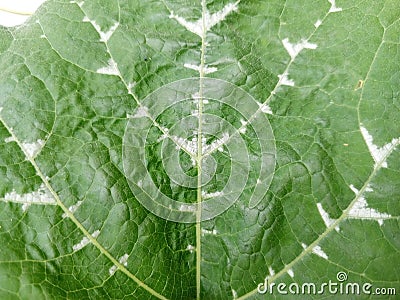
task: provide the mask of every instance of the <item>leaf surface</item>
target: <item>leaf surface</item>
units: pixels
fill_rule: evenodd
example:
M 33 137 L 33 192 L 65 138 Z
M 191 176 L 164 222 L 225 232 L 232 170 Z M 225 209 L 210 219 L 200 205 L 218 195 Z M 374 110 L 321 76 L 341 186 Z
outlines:
M 0 27 L 0 237 L 0 299 L 260 299 L 283 296 L 278 293 L 263 295 L 257 290 L 265 283 L 303 284 L 313 282 L 318 287 L 330 280 L 340 282 L 339 274 L 347 276 L 346 283 L 372 284 L 371 294 L 378 288 L 394 288 L 400 293 L 399 253 L 400 147 L 400 8 L 397 1 L 291 1 L 208 1 L 204 0 L 156 1 L 57 1 L 49 0 L 22 26 L 10 28 Z M 324 295 L 313 293 L 312 298 L 338 298 L 326 290 Z

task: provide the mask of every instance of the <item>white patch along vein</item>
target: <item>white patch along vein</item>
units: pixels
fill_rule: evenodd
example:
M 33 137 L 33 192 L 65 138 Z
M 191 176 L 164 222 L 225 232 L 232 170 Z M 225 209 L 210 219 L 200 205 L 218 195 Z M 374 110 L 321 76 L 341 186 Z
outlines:
M 203 26 L 203 18 L 193 22 L 188 21 L 182 17 L 175 15 L 172 10 L 170 14 L 170 18 L 174 19 L 188 30 L 202 38 L 203 33 L 208 31 L 214 26 L 222 21 L 232 12 L 237 10 L 239 1 L 238 1 L 234 3 L 229 3 L 221 10 L 215 13 L 211 14 L 207 11 L 205 12 L 204 19 L 204 29 Z
M 129 115 L 128 113 L 127 117 L 130 118 L 139 118 L 148 117 L 149 115 L 148 108 L 145 106 L 140 106 L 136 111 L 135 115 Z
M 387 168 L 387 164 L 386 160 L 387 158 L 395 148 L 397 146 L 400 144 L 400 138 L 393 138 L 392 141 L 383 146 L 384 147 L 379 148 L 374 144 L 373 143 L 373 137 L 371 136 L 366 128 L 362 126 L 360 126 L 360 130 L 367 145 L 370 153 L 375 162 L 375 166 L 374 167 L 375 169 L 379 167 L 379 165 L 384 168 Z
M 293 80 L 289 79 L 288 74 L 289 76 L 288 72 L 286 72 L 280 75 L 278 75 L 279 80 L 278 85 L 279 86 L 283 85 L 290 86 L 294 86 L 295 84 L 295 82 Z
M 288 269 L 287 271 L 288 275 L 292 278 L 294 278 L 294 273 L 292 269 Z
M 90 243 L 90 240 L 87 236 L 83 237 L 81 241 L 73 246 L 73 251 L 77 251 L 82 249 Z M 92 236 L 93 238 L 97 238 L 101 231 L 97 230 L 93 232 Z
M 266 103 L 258 103 L 259 109 L 260 107 L 261 112 L 268 114 L 272 114 L 271 115 L 273 114 L 272 110 L 268 104 Z
M 36 157 L 43 147 L 45 143 L 43 140 L 40 139 L 35 142 L 31 143 L 22 142 L 21 145 L 21 146 L 28 157 L 32 159 Z
M 207 65 L 203 67 L 202 71 L 206 74 L 214 73 L 215 72 L 219 70 L 215 67 L 208 67 Z M 184 67 L 200 72 L 201 71 L 201 67 L 197 65 L 186 63 L 185 62 Z
M 315 246 L 312 250 L 313 253 L 325 259 L 329 259 L 328 258 L 327 254 L 323 251 L 321 247 L 317 245 L 318 246 Z
M 208 193 L 204 191 L 202 191 L 202 198 L 205 199 L 203 200 L 212 198 L 221 196 L 224 194 L 220 191 L 215 192 L 211 193 Z
M 22 194 L 18 194 L 14 189 L 10 193 L 6 193 L 4 197 L 4 201 L 23 204 L 22 209 L 24 212 L 31 204 L 44 205 L 57 205 L 56 201 L 51 194 L 44 184 L 41 184 L 38 190 L 28 193 Z
M 189 244 L 186 249 L 187 250 L 191 253 L 193 253 L 194 252 L 196 248 L 192 245 Z
M 194 212 L 196 211 L 196 207 L 193 205 L 181 204 L 179 208 L 179 211 L 188 212 Z
M 192 140 L 185 139 L 181 137 L 175 136 L 170 136 L 171 140 L 175 142 L 177 150 L 184 148 L 189 154 L 193 156 L 196 155 L 197 151 L 197 137 L 193 137 Z
M 237 11 L 240 0 L 239 0 L 234 3 L 228 3 L 224 8 L 217 12 L 212 14 L 207 10 L 203 13 L 203 17 L 194 22 L 188 21 L 184 18 L 175 14 L 172 10 L 169 17 L 169 18 L 174 19 L 181 25 L 191 32 L 197 35 L 202 39 L 205 35 L 211 28 L 219 23 L 225 19 L 231 12 Z M 203 64 L 200 66 L 188 63 L 184 63 L 184 67 L 198 71 L 201 77 L 206 74 L 210 74 L 219 70 L 215 67 L 210 67 L 206 65 L 203 66 Z
M 293 61 L 299 53 L 304 49 L 310 49 L 315 50 L 317 47 L 317 45 L 312 43 L 309 43 L 308 40 L 304 39 L 302 39 L 299 43 L 295 44 L 290 43 L 288 38 L 286 38 L 282 40 L 283 45 L 287 51 Z
M 229 135 L 227 132 L 224 132 L 221 138 L 214 141 L 209 145 L 204 143 L 203 147 L 202 148 L 203 153 L 201 154 L 211 153 L 220 148 L 228 141 L 230 136 Z
M 336 0 L 328 0 L 331 5 L 329 12 L 330 13 L 338 12 L 342 11 L 342 8 L 336 6 Z
M 108 61 L 108 65 L 104 67 L 97 69 L 97 73 L 102 74 L 108 75 L 112 75 L 119 76 L 120 74 L 118 69 L 117 64 L 114 60 L 110 58 Z
M 197 136 L 195 136 L 190 140 L 181 137 L 175 136 L 171 136 L 170 138 L 175 142 L 177 146 L 177 150 L 181 149 L 179 148 L 184 148 L 190 155 L 195 156 L 197 155 L 198 148 L 197 147 Z M 206 144 L 207 140 L 204 136 L 202 139 L 202 154 L 204 155 L 208 153 L 211 153 L 220 148 L 229 140 L 229 134 L 224 132 L 221 138 L 214 141 L 210 144 Z M 193 114 L 196 114 L 196 111 L 194 111 Z
M 76 212 L 79 207 L 80 207 L 83 202 L 84 201 L 78 201 L 77 203 L 69 207 L 68 209 L 72 214 Z M 65 213 L 63 213 L 62 217 L 65 218 L 67 217 L 67 214 Z
M 215 229 L 210 230 L 203 228 L 201 230 L 202 236 L 207 235 L 217 235 L 218 231 Z
M 314 24 L 315 28 L 319 28 L 322 23 L 322 20 L 318 19 Z
M 364 196 L 365 195 L 360 194 L 360 191 L 352 185 L 350 185 L 350 189 L 356 194 L 357 200 L 352 207 L 349 212 L 348 215 L 349 218 L 362 219 L 370 219 L 375 220 L 381 225 L 383 224 L 383 220 L 386 219 L 393 217 L 389 214 L 385 213 L 381 213 L 374 209 L 368 207 L 368 204 Z M 365 192 L 371 192 L 372 190 L 368 185 L 365 190 Z
M 107 43 L 115 31 L 118 27 L 119 26 L 119 22 L 115 22 L 109 29 L 108 31 L 102 31 L 101 26 L 94 20 L 89 19 L 87 16 L 84 16 L 83 20 L 81 21 L 91 23 L 100 36 L 100 41 L 106 43 Z
M 14 142 L 15 140 L 16 139 L 12 136 L 9 137 L 4 140 L 5 144 L 6 143 Z
M 128 254 L 124 254 L 123 256 L 118 259 L 119 263 L 126 267 L 128 264 L 128 260 L 129 256 Z M 116 265 L 113 265 L 109 270 L 109 274 L 112 276 L 117 270 L 118 269 Z
M 320 214 L 326 226 L 327 227 L 329 227 L 337 220 L 335 219 L 330 218 L 329 214 L 323 208 L 321 203 L 317 203 L 317 207 Z M 335 229 L 338 233 L 339 231 L 339 226 L 336 226 Z
M 271 277 L 275 275 L 275 272 L 271 266 L 268 267 L 269 273 Z

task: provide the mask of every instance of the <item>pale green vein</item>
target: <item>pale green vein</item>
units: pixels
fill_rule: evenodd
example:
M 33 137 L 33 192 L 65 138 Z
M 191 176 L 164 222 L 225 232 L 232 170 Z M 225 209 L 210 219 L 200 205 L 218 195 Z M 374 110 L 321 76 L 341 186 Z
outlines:
M 268 105 L 277 93 L 279 88 L 280 86 L 281 88 L 281 79 L 279 79 L 272 90 L 268 96 L 262 103 L 264 105 Z M 295 61 L 298 56 L 298 54 L 295 58 L 291 58 L 287 64 L 284 70 L 281 74 L 289 74 L 289 71 L 291 67 Z M 248 118 L 247 123 L 248 124 L 249 124 L 253 121 L 263 108 L 263 106 L 260 106 L 258 110 L 257 110 Z M 243 130 L 244 129 L 246 125 L 243 125 L 240 127 L 231 135 L 229 137 L 225 142 L 225 144 L 229 143 L 229 142 L 236 134 L 240 134 L 241 130 Z M 320 27 L 318 27 L 313 30 L 305 40 L 308 41 L 314 36 Z M 325 21 L 329 14 L 329 12 L 325 14 L 325 15 L 321 20 L 322 24 Z M 208 154 L 210 154 L 214 151 L 217 149 L 215 149 Z
M 395 149 L 398 144 L 394 144 L 388 150 L 385 155 L 375 166 L 373 170 L 368 178 L 358 193 L 349 205 L 343 212 L 341 216 L 334 222 L 312 243 L 298 256 L 281 270 L 273 276 L 268 279 L 270 283 L 275 281 L 282 276 L 297 263 L 307 255 L 312 253 L 314 247 L 318 245 L 323 239 L 337 227 L 338 227 L 343 220 L 346 220 L 350 211 L 353 207 L 360 199 L 366 191 L 369 185 L 380 169 L 381 169 L 382 165 Z M 383 43 L 383 37 L 382 42 L 377 49 L 377 50 L 371 63 L 371 68 L 368 70 L 365 81 L 369 76 L 372 66 Z M 257 293 L 257 289 L 255 289 L 237 299 L 245 299 Z M 360 98 L 360 103 L 362 98 L 364 89 L 363 88 Z M 358 110 L 359 123 L 360 123 L 359 108 Z M 327 14 L 323 20 L 329 15 Z M 285 69 L 288 70 L 289 66 Z M 290 64 L 293 62 L 291 60 Z
M 140 280 L 135 276 L 122 264 L 109 253 L 86 229 L 69 210 L 63 203 L 60 198 L 51 185 L 49 181 L 36 163 L 35 159 L 30 156 L 24 149 L 22 144 L 12 130 L 7 124 L 0 114 L 0 121 L 10 134 L 19 147 L 33 167 L 45 186 L 49 191 L 54 198 L 57 204 L 70 219 L 79 229 L 101 253 L 107 257 L 115 266 L 133 280 L 141 287 L 146 290 L 153 295 L 161 299 L 166 299 L 166 298 L 152 289 Z
M 203 96 L 203 79 L 205 74 L 205 70 L 206 36 L 206 11 L 207 9 L 205 0 L 201 0 L 202 12 L 202 25 L 201 48 L 201 52 L 199 74 L 199 84 L 198 121 L 197 146 L 197 165 L 198 173 L 197 200 L 196 223 L 196 298 L 199 300 L 201 295 L 201 228 L 202 206 L 202 161 L 203 157 L 202 142 L 202 125 L 203 103 L 204 105 Z
M 71 220 L 81 231 L 99 251 L 107 257 L 118 269 L 124 273 L 141 287 L 147 291 L 152 295 L 160 299 L 168 299 L 147 285 L 142 281 L 134 275 L 122 264 L 109 253 L 83 226 L 68 209 L 63 203 L 56 192 L 55 192 L 50 183 L 46 177 L 40 169 L 36 163 L 36 161 L 27 154 L 22 146 L 22 144 L 15 135 L 11 129 L 0 115 L 0 121 L 9 132 L 13 138 L 25 155 L 46 187 L 50 192 L 56 201 L 58 206 L 60 206 L 63 211 Z M 126 87 L 129 92 L 130 90 L 129 85 L 123 78 L 119 72 L 119 77 L 123 83 Z M 105 43 L 108 53 L 113 60 L 109 47 L 107 43 Z M 140 102 L 136 96 L 132 93 L 130 93 L 134 98 L 136 102 L 140 105 Z M 82 9 L 82 11 L 86 16 L 86 14 Z
M 325 231 L 298 256 L 277 273 L 269 278 L 269 284 L 275 281 L 279 278 L 287 273 L 289 269 L 299 262 L 307 255 L 311 254 L 314 248 L 334 230 L 340 225 L 342 221 L 346 220 L 350 211 L 353 207 L 360 199 L 367 190 L 368 186 L 381 168 L 383 164 L 395 149 L 397 145 L 396 144 L 389 148 L 385 156 L 378 162 L 368 178 L 358 193 L 348 206 L 343 212 L 341 216 L 334 222 L 329 226 L 327 227 Z M 242 300 L 247 298 L 257 293 L 257 288 L 248 293 L 236 299 L 238 300 Z

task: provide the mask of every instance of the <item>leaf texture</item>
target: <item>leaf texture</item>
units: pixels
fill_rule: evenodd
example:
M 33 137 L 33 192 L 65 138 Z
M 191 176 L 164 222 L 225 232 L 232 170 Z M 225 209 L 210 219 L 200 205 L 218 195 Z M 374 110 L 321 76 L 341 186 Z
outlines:
M 262 294 L 257 289 L 266 281 L 279 285 L 314 283 L 318 287 L 330 280 L 340 282 L 339 273 L 347 276 L 346 282 L 372 285 L 372 294 L 378 288 L 393 288 L 400 294 L 400 242 L 399 238 L 400 192 L 400 8 L 397 1 L 353 1 L 325 0 L 311 1 L 181 0 L 173 1 L 93 0 L 59 1 L 48 0 L 25 24 L 13 28 L 0 27 L 0 257 L 0 299 L 267 299 L 284 297 L 277 292 Z M 315 293 L 305 297 L 337 299 L 346 295 L 326 291 L 323 295 Z M 363 293 L 359 297 L 367 299 L 374 296 Z

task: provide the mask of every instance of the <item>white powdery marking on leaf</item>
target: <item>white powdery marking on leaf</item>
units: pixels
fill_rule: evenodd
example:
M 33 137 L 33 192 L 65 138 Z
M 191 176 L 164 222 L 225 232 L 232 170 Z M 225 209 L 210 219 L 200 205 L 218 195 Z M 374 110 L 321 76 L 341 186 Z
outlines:
M 260 110 L 264 113 L 270 114 L 272 115 L 273 113 L 271 109 L 268 104 L 258 103 Z
M 129 115 L 128 113 L 127 117 L 130 118 L 141 118 L 149 116 L 148 109 L 146 106 L 140 106 L 136 111 L 135 115 Z
M 119 22 L 115 22 L 110 28 L 109 30 L 105 32 L 101 30 L 100 24 L 99 26 L 96 22 L 97 21 L 91 20 L 86 16 L 83 18 L 83 22 L 90 22 L 100 36 L 100 41 L 106 43 L 107 43 L 115 31 L 118 27 L 119 26 Z
M 292 269 L 289 269 L 287 272 L 290 277 L 293 278 L 294 277 L 294 273 Z
M 326 226 L 326 227 L 330 227 L 336 220 L 335 219 L 331 219 L 329 215 L 324 209 L 321 203 L 317 203 L 317 207 L 320 214 Z M 338 232 L 340 231 L 339 226 L 335 226 L 335 230 Z
M 201 231 L 201 232 L 203 236 L 206 235 L 217 235 L 217 233 L 218 233 L 216 229 L 209 230 L 207 229 L 202 228 Z
M 202 191 L 202 197 L 203 199 L 207 199 L 221 196 L 222 195 L 224 194 L 220 191 L 215 192 L 211 193 L 208 193 L 204 191 Z
M 203 97 L 201 97 L 199 92 L 195 92 L 197 93 L 192 94 L 192 99 L 194 100 L 198 100 L 202 98 Z
M 301 243 L 302 248 L 305 249 L 307 248 L 307 245 L 303 243 Z
M 108 62 L 108 66 L 100 68 L 97 71 L 97 73 L 101 74 L 112 75 L 119 76 L 119 71 L 117 67 L 117 63 L 112 59 L 109 59 Z
M 389 143 L 380 148 L 373 144 L 373 137 L 371 136 L 366 128 L 362 126 L 360 126 L 360 130 L 367 145 L 373 159 L 374 159 L 375 163 L 374 169 L 379 167 L 379 165 L 384 168 L 387 168 L 387 164 L 386 159 L 391 153 L 395 148 L 397 146 L 400 144 L 400 138 L 395 138 Z
M 23 194 L 19 194 L 13 189 L 10 193 L 6 193 L 4 197 L 4 201 L 9 202 L 19 203 L 23 204 L 22 209 L 24 212 L 31 204 L 48 205 L 55 205 L 57 204 L 55 200 L 49 191 L 44 184 L 41 184 L 38 190 L 29 193 Z
M 179 208 L 179 211 L 192 212 L 196 211 L 195 207 L 192 205 L 181 204 Z
M 31 143 L 21 143 L 22 148 L 29 158 L 34 158 L 41 150 L 44 144 L 44 141 L 40 139 L 35 142 Z
M 236 291 L 237 290 L 231 289 L 232 293 L 233 299 L 237 299 L 238 295 Z
M 127 90 L 128 88 L 128 93 L 132 95 L 133 95 L 132 89 L 133 89 L 136 84 L 135 82 L 130 82 L 129 84 L 128 82 Z
M 317 29 L 322 23 L 322 22 L 319 18 L 314 24 L 314 25 Z
M 89 238 L 85 237 L 83 237 L 81 241 L 77 244 L 73 245 L 73 251 L 77 251 L 80 250 L 89 244 L 90 242 Z M 100 232 L 99 230 L 95 230 L 97 231 L 93 232 L 92 237 L 97 238 Z
M 314 247 L 312 251 L 315 254 L 325 259 L 329 259 L 328 258 L 327 254 L 323 251 L 321 247 L 317 245 L 317 246 Z
M 187 250 L 191 253 L 193 253 L 195 249 L 196 248 L 192 245 L 188 245 L 186 249 Z
M 77 203 L 69 207 L 68 209 L 72 214 L 76 212 L 76 210 L 80 207 L 83 202 L 84 201 L 78 201 Z M 65 218 L 69 216 L 65 213 L 63 213 L 62 217 Z
M 128 264 L 127 262 L 129 257 L 129 255 L 128 254 L 124 254 L 123 256 L 119 258 L 119 263 L 125 266 L 129 265 Z M 113 265 L 109 270 L 109 274 L 112 276 L 117 270 L 117 266 L 115 265 Z
M 275 275 L 275 271 L 273 270 L 271 266 L 268 267 L 269 273 L 271 277 Z
M 202 147 L 203 154 L 212 152 L 218 149 L 226 143 L 229 139 L 229 134 L 226 132 L 224 132 L 221 138 L 214 141 L 209 145 L 205 144 L 205 140 Z
M 293 61 L 297 55 L 304 49 L 311 49 L 313 50 L 317 48 L 317 45 L 312 43 L 309 43 L 308 40 L 303 39 L 299 42 L 301 43 L 293 44 L 290 43 L 288 38 L 285 38 L 282 42 L 285 48 Z
M 296 83 L 292 80 L 288 78 L 288 75 L 290 75 L 286 72 L 280 75 L 278 75 L 279 80 L 278 85 L 279 86 L 283 85 L 290 86 L 294 86 L 295 84 Z
M 203 69 L 204 74 L 209 74 L 217 71 L 219 70 L 215 67 L 212 67 L 204 66 Z M 192 69 L 199 72 L 201 71 L 201 67 L 196 65 L 186 63 L 185 62 L 184 67 L 191 69 Z
M 329 11 L 331 13 L 338 12 L 342 11 L 342 8 L 340 8 L 336 7 L 336 0 L 328 0 L 329 2 L 330 4 L 331 2 L 331 7 Z
M 203 37 L 204 33 L 210 30 L 214 26 L 225 19 L 227 15 L 228 15 L 232 12 L 237 10 L 239 1 L 227 4 L 222 10 L 210 15 L 209 11 L 206 11 L 204 17 L 204 29 L 203 26 L 203 17 L 195 22 L 190 22 L 179 16 L 175 15 L 172 10 L 169 17 L 176 20 L 180 24 L 188 30 L 201 37 Z
M 121 258 L 120 256 L 119 263 L 120 263 L 125 266 L 129 265 L 128 264 L 128 260 L 129 256 L 128 254 L 124 254 Z
M 242 119 L 239 121 L 241 122 L 241 126 L 242 126 L 239 130 L 240 133 L 245 134 L 247 132 L 247 128 L 246 127 L 248 123 L 248 122 Z
M 198 147 L 197 140 L 197 136 L 194 136 L 191 140 L 185 139 L 181 137 L 175 136 L 171 136 L 170 138 L 177 144 L 176 148 L 178 151 L 181 147 L 185 148 L 186 151 L 192 155 L 197 155 Z M 202 154 L 210 153 L 221 148 L 223 144 L 227 142 L 229 139 L 229 134 L 224 132 L 221 138 L 214 141 L 210 144 L 208 146 L 207 142 L 206 144 L 207 140 L 205 137 L 202 137 Z M 192 111 L 192 115 L 196 115 L 196 111 Z
M 192 32 L 201 37 L 202 37 L 202 31 L 203 33 L 202 26 L 202 21 L 200 18 L 198 21 L 194 22 L 190 22 L 179 16 L 175 15 L 173 11 L 171 11 L 169 18 L 174 19 L 188 30 Z
M 349 219 L 350 218 L 361 219 L 370 219 L 375 220 L 380 224 L 378 225 L 383 225 L 383 220 L 386 219 L 393 217 L 389 214 L 379 212 L 374 209 L 368 207 L 368 205 L 364 196 L 360 194 L 359 190 L 356 188 L 351 184 L 350 189 L 355 193 L 358 198 L 356 202 L 350 210 L 348 214 Z M 372 190 L 368 185 L 365 191 L 367 192 L 371 192 Z
M 215 13 L 210 16 L 208 12 L 206 12 L 206 27 L 207 31 L 215 25 L 224 20 L 228 14 L 229 15 L 232 11 L 237 11 L 239 1 L 238 1 L 234 3 L 228 3 L 223 9 L 216 13 Z
M 99 32 L 101 39 L 99 40 L 106 43 L 111 37 L 115 31 L 118 27 L 119 26 L 119 22 L 115 22 L 111 28 L 106 32 Z
M 176 136 L 172 136 L 169 138 L 174 141 L 177 146 L 176 147 L 177 150 L 180 150 L 181 148 L 182 147 L 186 149 L 191 155 L 195 155 L 197 152 L 197 137 L 193 137 L 192 140 L 188 140 L 181 137 Z
M 12 142 L 15 141 L 15 138 L 12 136 L 7 138 L 3 141 L 6 143 Z
M 109 274 L 112 276 L 117 270 L 117 266 L 113 265 L 109 270 Z
M 161 142 L 162 141 L 168 137 L 168 135 L 167 134 L 163 134 L 157 139 L 157 143 Z

